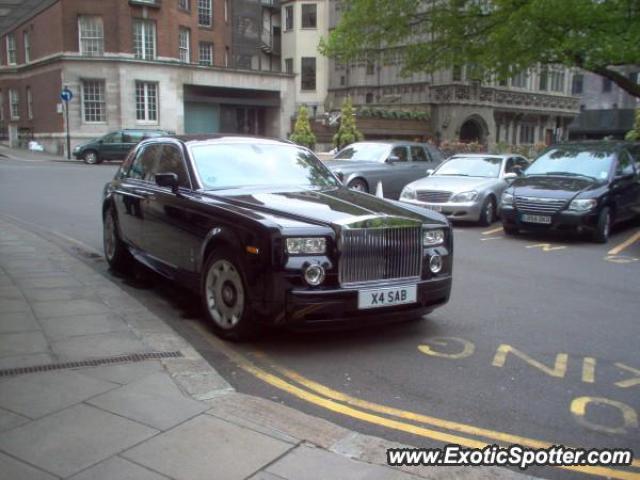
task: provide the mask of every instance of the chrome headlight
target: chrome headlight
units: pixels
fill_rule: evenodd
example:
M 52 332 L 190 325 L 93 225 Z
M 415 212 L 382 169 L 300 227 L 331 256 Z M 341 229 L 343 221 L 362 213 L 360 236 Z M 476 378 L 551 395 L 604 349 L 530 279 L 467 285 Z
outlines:
M 409 200 L 414 200 L 417 198 L 417 194 L 415 189 L 409 186 L 406 186 L 402 191 L 400 197 L 400 199 Z
M 440 245 L 444 243 L 445 235 L 444 230 L 440 229 L 432 229 L 428 230 L 423 230 L 423 246 L 428 247 Z
M 326 239 L 321 237 L 295 237 L 295 238 L 286 238 L 286 247 L 287 253 L 294 255 L 307 254 L 314 255 L 324 254 L 326 251 Z
M 470 202 L 475 201 L 478 197 L 478 192 L 476 191 L 468 191 L 466 192 L 462 192 L 454 195 L 450 198 L 450 202 L 460 202 L 458 203 L 466 202 Z
M 514 197 L 511 193 L 505 192 L 502 195 L 501 201 L 503 205 L 513 205 L 514 201 Z
M 596 207 L 597 203 L 596 199 L 576 199 L 570 202 L 569 208 L 570 210 L 579 211 L 587 211 L 592 209 Z

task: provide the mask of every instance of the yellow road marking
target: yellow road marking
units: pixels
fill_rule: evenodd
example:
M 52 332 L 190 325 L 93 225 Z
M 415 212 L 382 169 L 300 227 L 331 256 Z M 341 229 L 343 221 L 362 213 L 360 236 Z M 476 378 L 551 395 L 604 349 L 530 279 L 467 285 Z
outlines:
M 197 323 L 192 323 L 193 327 L 200 332 L 205 340 L 219 348 L 226 355 L 236 363 L 239 367 L 270 385 L 308 402 L 340 414 L 370 423 L 446 443 L 452 443 L 471 448 L 483 448 L 488 445 L 486 442 L 434 430 L 371 414 L 346 405 L 338 403 L 330 398 L 322 397 L 294 385 L 277 376 L 270 373 L 254 364 L 245 357 L 221 342 L 213 339 L 210 332 Z M 623 480 L 640 480 L 640 474 L 627 471 L 618 470 L 602 467 L 563 466 L 558 468 L 577 471 L 592 475 L 603 476 Z M 552 445 L 540 442 L 544 447 Z
M 582 381 L 586 383 L 595 383 L 595 369 L 597 360 L 592 357 L 586 357 L 583 359 L 582 374 Z
M 617 255 L 623 251 L 634 243 L 640 240 L 640 231 L 638 231 L 625 240 L 625 241 L 613 248 L 608 252 L 608 255 Z
M 624 403 L 601 397 L 593 397 L 583 396 L 573 400 L 570 406 L 571 413 L 582 423 L 589 428 L 610 434 L 621 434 L 628 433 L 628 429 L 637 429 L 639 425 L 637 413 L 629 406 Z M 598 405 L 606 405 L 617 409 L 622 415 L 624 421 L 624 425 L 617 427 L 610 427 L 595 423 L 585 418 L 587 405 L 591 403 Z
M 503 227 L 501 225 L 500 227 L 492 229 L 482 232 L 482 235 L 489 235 L 503 231 Z
M 535 244 L 526 246 L 527 249 L 536 248 L 541 248 L 543 252 L 547 252 L 561 250 L 568 248 L 565 246 L 552 246 L 552 244 L 548 243 L 541 243 L 539 244 Z

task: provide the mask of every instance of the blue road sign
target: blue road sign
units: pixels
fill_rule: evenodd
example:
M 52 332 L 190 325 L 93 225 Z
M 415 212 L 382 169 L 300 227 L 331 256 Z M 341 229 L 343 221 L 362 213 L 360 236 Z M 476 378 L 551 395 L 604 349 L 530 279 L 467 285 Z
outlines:
M 63 101 L 68 102 L 72 100 L 73 96 L 73 94 L 71 90 L 66 87 L 61 91 L 60 97 Z

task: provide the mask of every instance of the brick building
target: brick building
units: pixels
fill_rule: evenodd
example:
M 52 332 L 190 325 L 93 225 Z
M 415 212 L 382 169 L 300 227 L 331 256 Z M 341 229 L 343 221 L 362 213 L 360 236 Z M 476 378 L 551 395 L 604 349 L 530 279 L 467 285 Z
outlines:
M 279 73 L 279 68 L 247 69 L 246 56 L 234 53 L 234 26 L 242 25 L 242 17 L 234 17 L 234 2 L 230 0 L 25 0 L 28 10 L 15 9 L 12 17 L 4 19 L 0 47 L 0 131 L 6 140 L 14 145 L 33 137 L 50 152 L 63 153 L 65 130 L 60 92 L 66 85 L 75 96 L 69 104 L 70 129 L 72 145 L 119 128 L 160 128 L 180 133 L 213 133 L 218 131 L 283 136 L 287 133 L 295 102 L 293 76 Z M 273 9 L 272 2 L 255 1 L 256 18 Z M 261 50 L 259 35 L 255 45 L 257 58 L 266 65 L 272 52 Z

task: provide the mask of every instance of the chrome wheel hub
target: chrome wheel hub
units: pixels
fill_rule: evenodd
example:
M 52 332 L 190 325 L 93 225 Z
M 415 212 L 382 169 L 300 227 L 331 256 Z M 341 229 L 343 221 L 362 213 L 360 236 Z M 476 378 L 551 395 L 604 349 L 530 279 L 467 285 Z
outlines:
M 241 278 L 239 273 L 231 263 L 225 260 L 218 260 L 209 269 L 205 282 L 205 291 L 207 307 L 212 318 L 219 327 L 225 329 L 230 329 L 237 325 L 243 313 L 245 297 Z

